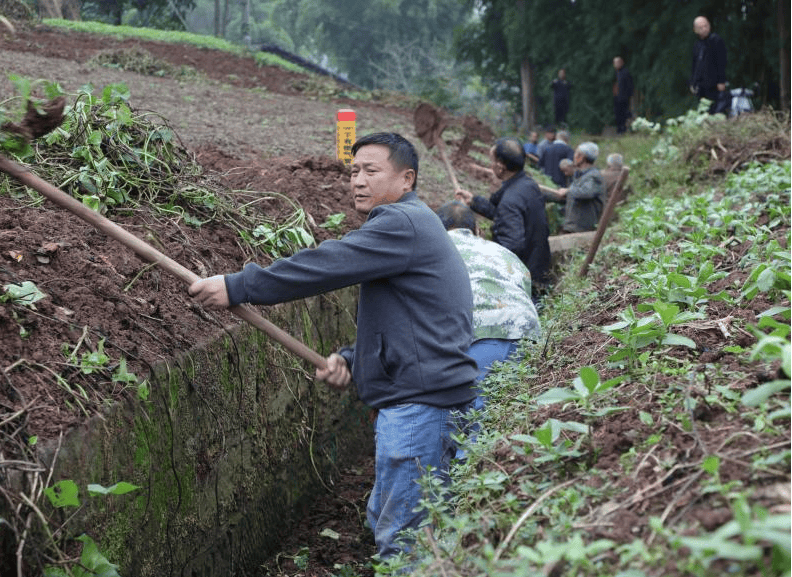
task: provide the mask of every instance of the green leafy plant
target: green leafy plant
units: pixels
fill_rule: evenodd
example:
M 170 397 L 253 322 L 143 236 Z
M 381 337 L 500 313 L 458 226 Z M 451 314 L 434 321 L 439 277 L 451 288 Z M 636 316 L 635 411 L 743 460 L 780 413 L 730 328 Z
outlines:
M 137 395 L 139 399 L 145 401 L 148 399 L 150 392 L 148 380 L 145 379 L 141 381 L 135 374 L 127 371 L 127 365 L 125 357 L 121 357 L 118 366 L 112 376 L 112 381 L 122 383 L 126 385 L 132 385 L 136 386 Z
M 10 123 L 19 124 L 27 111 L 28 104 L 34 107 L 39 113 L 43 113 L 41 106 L 45 101 L 41 99 L 51 100 L 63 94 L 63 90 L 58 83 L 44 80 L 33 80 L 14 74 L 9 74 L 8 77 L 18 94 L 17 97 L 0 102 L 0 126 Z M 28 158 L 32 153 L 31 143 L 23 136 L 8 130 L 0 130 L 0 150 L 13 155 L 21 159 Z
M 79 364 L 81 372 L 84 374 L 91 374 L 105 369 L 108 364 L 110 359 L 104 352 L 104 339 L 100 339 L 95 349 L 97 350 L 83 353 Z
M 616 339 L 622 345 L 612 348 L 613 352 L 609 358 L 610 361 L 619 364 L 626 364 L 633 369 L 638 363 L 645 364 L 651 352 L 638 352 L 651 345 L 683 346 L 695 349 L 696 345 L 694 341 L 681 335 L 670 332 L 669 327 L 704 318 L 703 313 L 697 312 L 681 311 L 677 305 L 660 302 L 655 302 L 650 304 L 654 313 L 643 317 L 637 316 L 632 306 L 619 314 L 622 320 L 616 323 L 602 327 L 603 331 Z
M 59 481 L 44 490 L 44 493 L 48 498 L 53 506 L 57 508 L 70 507 L 80 507 L 79 490 L 78 486 L 72 479 L 67 479 Z M 121 481 L 109 487 L 105 487 L 98 484 L 88 484 L 87 489 L 89 496 L 110 495 L 123 495 L 141 488 L 127 482 Z
M 95 211 L 111 216 L 113 212 L 146 207 L 158 214 L 182 220 L 190 226 L 200 226 L 209 221 L 221 221 L 237 232 L 250 248 L 261 249 L 274 259 L 315 244 L 303 209 L 289 197 L 279 194 L 228 190 L 209 178 L 203 177 L 203 169 L 183 146 L 166 119 L 155 113 L 135 111 L 129 104 L 131 95 L 127 85 L 121 83 L 107 85 L 98 90 L 89 84 L 80 88 L 65 108 L 62 124 L 35 142 L 24 157 L 25 161 L 36 165 L 36 171 Z M 289 203 L 294 210 L 287 216 L 273 220 L 254 205 L 273 197 Z M 11 181 L 9 188 L 13 195 L 33 194 L 20 184 Z M 36 82 L 19 78 L 16 83 L 25 95 Z
M 0 303 L 10 301 L 14 303 L 35 309 L 34 303 L 46 298 L 46 294 L 39 290 L 35 283 L 28 281 L 24 281 L 19 284 L 7 284 L 3 286 L 4 293 L 0 297 Z
M 760 507 L 750 507 L 744 495 L 738 494 L 732 504 L 733 520 L 727 522 L 711 533 L 697 536 L 677 536 L 665 531 L 667 537 L 675 548 L 685 547 L 691 552 L 684 562 L 686 570 L 696 574 L 709 569 L 713 562 L 720 559 L 742 562 L 763 562 L 765 546 L 771 547 L 770 568 L 776 576 L 788 571 L 790 566 L 790 516 L 785 514 L 771 515 Z M 656 522 L 653 528 L 660 529 Z
M 746 280 L 741 293 L 744 298 L 751 300 L 761 293 L 771 297 L 776 293 L 790 292 L 790 255 L 788 251 L 778 252 L 773 253 L 771 262 L 763 262 L 756 265 Z
M 724 290 L 716 294 L 710 294 L 706 287 L 707 284 L 726 277 L 726 272 L 716 272 L 711 261 L 704 261 L 700 267 L 696 275 L 687 275 L 677 272 L 655 271 L 632 276 L 643 283 L 643 287 L 636 290 L 635 294 L 645 297 L 654 298 L 667 303 L 677 303 L 691 309 L 695 308 L 713 300 L 729 300 Z
M 766 402 L 775 394 L 790 389 L 790 378 L 792 374 L 792 346 L 790 342 L 789 308 L 785 307 L 784 312 L 786 322 L 782 323 L 773 319 L 770 315 L 761 317 L 757 327 L 751 327 L 759 339 L 750 352 L 750 360 L 780 361 L 780 369 L 786 377 L 785 379 L 776 379 L 763 383 L 756 387 L 745 392 L 740 399 L 745 406 L 759 406 Z M 785 402 L 785 406 L 768 416 L 769 421 L 790 416 L 790 409 L 789 404 Z M 760 329 L 770 328 L 770 332 L 765 332 Z
M 579 449 L 584 437 L 579 437 L 574 441 L 564 434 L 565 431 L 588 436 L 589 430 L 587 425 L 577 422 L 565 422 L 554 419 L 548 419 L 543 425 L 529 434 L 518 434 L 510 436 L 512 440 L 524 443 L 523 450 L 527 455 L 537 450 L 539 454 L 533 461 L 538 464 L 547 462 L 558 461 L 563 459 L 580 457 L 584 453 Z
M 277 226 L 273 224 L 261 224 L 252 231 L 252 245 L 264 249 L 267 253 L 276 258 L 280 256 L 287 255 L 295 252 L 301 248 L 312 246 L 315 242 L 314 238 L 307 229 L 299 226 Z
M 561 541 L 544 540 L 536 543 L 532 546 L 518 546 L 516 551 L 517 559 L 524 559 L 537 566 L 543 567 L 558 565 L 562 560 L 568 563 L 565 567 L 571 572 L 590 570 L 595 567 L 594 558 L 606 551 L 612 550 L 615 544 L 612 540 L 602 539 L 586 542 L 580 533 L 574 533 L 569 540 Z
M 108 560 L 100 551 L 97 545 L 90 536 L 83 534 L 75 539 L 82 542 L 83 546 L 79 561 L 71 567 L 51 566 L 45 567 L 43 573 L 44 577 L 89 577 L 97 575 L 104 577 L 121 577 L 118 571 L 119 567 Z M 80 507 L 79 486 L 71 479 L 58 481 L 50 487 L 45 488 L 44 493 L 55 508 Z M 130 483 L 121 481 L 107 488 L 98 484 L 88 484 L 87 491 L 89 496 L 124 495 L 141 488 Z
M 119 571 L 119 566 L 112 563 L 102 554 L 94 541 L 90 536 L 83 534 L 76 539 L 84 544 L 80 556 L 79 563 L 69 569 L 53 566 L 45 567 L 43 571 L 44 577 L 121 577 Z
M 332 231 L 337 232 L 341 229 L 341 226 L 346 217 L 346 213 L 334 213 L 327 217 L 326 221 L 319 225 L 320 227 L 328 229 Z
M 536 398 L 536 402 L 540 405 L 571 401 L 581 405 L 584 415 L 597 417 L 606 415 L 624 408 L 620 407 L 610 406 L 596 410 L 593 409 L 594 402 L 603 395 L 624 380 L 623 376 L 610 379 L 606 381 L 601 381 L 599 374 L 593 367 L 582 367 L 579 376 L 574 379 L 572 388 L 551 388 Z

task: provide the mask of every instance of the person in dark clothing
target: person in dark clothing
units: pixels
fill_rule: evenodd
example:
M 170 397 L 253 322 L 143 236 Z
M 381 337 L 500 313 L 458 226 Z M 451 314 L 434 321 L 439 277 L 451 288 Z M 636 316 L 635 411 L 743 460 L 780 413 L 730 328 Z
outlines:
M 544 129 L 544 135 L 541 141 L 537 145 L 536 153 L 537 161 L 538 163 L 538 158 L 540 158 L 544 150 L 554 142 L 556 138 L 557 130 L 555 126 L 546 126 Z
M 718 35 L 711 31 L 710 24 L 707 18 L 702 15 L 694 19 L 694 33 L 699 37 L 694 46 L 689 86 L 692 93 L 700 99 L 705 98 L 712 101 L 709 111 L 711 115 L 718 112 L 728 112 L 730 104 L 730 98 L 726 91 L 726 73 L 727 55 L 725 41 Z
M 423 494 L 417 481 L 428 466 L 445 481 L 457 447 L 452 437 L 476 396 L 474 381 L 478 373 L 475 360 L 466 353 L 473 340 L 472 317 L 473 297 L 467 268 L 437 215 L 416 196 L 418 158 L 413 145 L 396 133 L 377 133 L 360 138 L 352 147 L 351 190 L 356 210 L 368 215 L 365 223 L 339 240 L 326 240 L 316 248 L 302 250 L 265 268 L 251 263 L 238 273 L 201 279 L 189 286 L 189 293 L 206 307 L 221 308 L 242 303 L 275 304 L 360 284 L 356 343 L 330 355 L 315 377 L 336 388 L 346 388 L 354 377 L 360 399 L 378 411 L 375 426 L 375 480 L 366 511 L 380 558 L 387 558 L 410 548 L 411 543 L 398 536 L 403 529 L 418 528 L 426 516 L 419 508 Z
M 630 103 L 633 93 L 633 79 L 622 58 L 618 56 L 613 59 L 613 66 L 616 71 L 616 78 L 613 87 L 614 115 L 618 134 L 626 133 L 626 124 L 631 115 L 630 110 Z
M 562 159 L 566 158 L 572 160 L 575 152 L 569 144 L 570 136 L 568 132 L 562 130 L 558 132 L 556 140 L 548 147 L 544 151 L 539 161 L 539 167 L 559 187 L 566 186 L 566 176 L 562 172 L 559 164 Z
M 571 84 L 566 79 L 566 72 L 563 68 L 558 71 L 558 77 L 552 81 L 551 86 L 553 93 L 553 100 L 555 116 L 555 123 L 558 125 L 566 124 L 566 116 L 569 110 L 570 102 L 570 94 Z
M 476 212 L 492 220 L 492 240 L 514 252 L 530 270 L 535 295 L 549 283 L 551 257 L 548 239 L 549 229 L 543 198 L 535 181 L 524 172 L 525 156 L 523 147 L 518 138 L 499 138 L 490 150 L 490 158 L 495 176 L 502 181 L 502 186 L 487 199 L 465 190 L 456 190 L 455 197 L 469 206 Z

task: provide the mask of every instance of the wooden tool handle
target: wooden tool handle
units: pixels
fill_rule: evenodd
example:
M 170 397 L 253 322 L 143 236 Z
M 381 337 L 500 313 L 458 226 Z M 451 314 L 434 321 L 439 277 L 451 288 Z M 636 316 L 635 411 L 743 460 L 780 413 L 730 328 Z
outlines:
M 455 191 L 460 188 L 459 184 L 452 166 L 447 156 L 445 144 L 441 138 L 436 138 L 436 145 L 440 154 L 443 163 L 448 173 Z
M 620 173 L 613 191 L 602 214 L 593 240 L 586 258 L 579 271 L 578 276 L 583 279 L 587 274 L 589 266 L 592 262 L 617 205 L 622 199 L 622 194 L 623 188 L 629 173 L 629 167 L 623 167 Z
M 132 250 L 145 261 L 155 263 L 180 279 L 189 286 L 200 277 L 188 269 L 161 253 L 153 247 L 61 190 L 40 178 L 25 168 L 0 154 L 0 171 L 10 175 L 41 194 L 56 204 L 69 211 Z M 301 342 L 271 323 L 248 305 L 239 305 L 228 309 L 235 315 L 261 330 L 293 353 L 321 369 L 326 368 L 326 359 Z

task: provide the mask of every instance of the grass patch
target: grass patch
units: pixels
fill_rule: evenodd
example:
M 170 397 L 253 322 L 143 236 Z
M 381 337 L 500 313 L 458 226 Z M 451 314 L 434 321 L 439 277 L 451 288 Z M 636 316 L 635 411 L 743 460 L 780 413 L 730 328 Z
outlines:
M 106 67 L 124 70 L 150 76 L 167 77 L 181 79 L 196 78 L 200 76 L 194 68 L 187 66 L 175 66 L 166 61 L 155 58 L 152 54 L 142 48 L 132 48 L 123 50 L 110 50 L 102 52 L 93 57 L 88 63 Z
M 213 36 L 196 34 L 182 31 L 172 31 L 126 26 L 116 26 L 108 24 L 90 21 L 75 21 L 59 19 L 43 19 L 43 23 L 49 26 L 121 39 L 126 38 L 132 38 L 169 43 L 180 43 L 227 52 L 239 56 L 249 56 L 254 58 L 259 66 L 277 66 L 294 72 L 305 73 L 304 69 L 274 54 L 258 51 L 251 51 L 247 47 Z

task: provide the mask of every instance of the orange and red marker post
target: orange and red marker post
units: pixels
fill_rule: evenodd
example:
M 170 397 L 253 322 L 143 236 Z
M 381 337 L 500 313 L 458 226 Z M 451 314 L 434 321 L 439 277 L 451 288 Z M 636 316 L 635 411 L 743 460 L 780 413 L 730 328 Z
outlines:
M 337 152 L 337 158 L 347 165 L 351 164 L 353 158 L 351 148 L 356 138 L 355 134 L 356 116 L 354 110 L 348 109 L 339 109 L 337 113 L 336 140 Z

